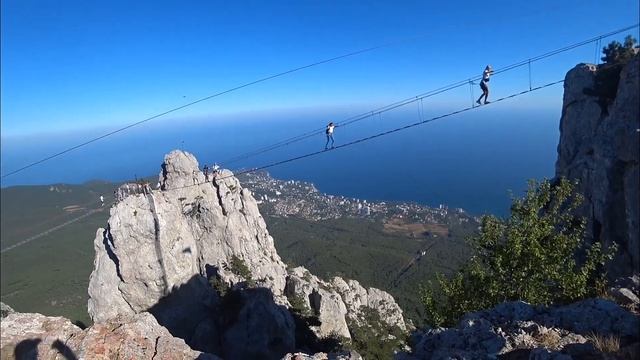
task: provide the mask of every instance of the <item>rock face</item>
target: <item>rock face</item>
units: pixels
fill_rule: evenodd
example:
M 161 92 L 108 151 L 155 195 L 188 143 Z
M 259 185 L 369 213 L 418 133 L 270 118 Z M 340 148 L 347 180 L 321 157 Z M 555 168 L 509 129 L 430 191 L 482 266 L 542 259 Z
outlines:
M 159 178 L 160 190 L 129 194 L 112 207 L 107 227 L 97 231 L 94 246 L 96 255 L 90 280 L 88 310 L 94 322 L 100 324 L 122 316 L 129 317 L 149 312 L 175 336 L 182 338 L 194 349 L 233 359 L 253 358 L 278 359 L 305 344 L 296 343 L 296 323 L 290 310 L 292 297 L 301 297 L 316 318 L 317 324 L 311 329 L 317 338 L 335 335 L 351 338 L 348 321 L 362 318 L 362 309 L 369 309 L 386 321 L 405 330 L 402 312 L 390 295 L 377 289 L 365 289 L 356 282 L 336 278 L 329 284 L 299 269 L 288 270 L 281 260 L 250 192 L 243 188 L 231 172 L 223 170 L 205 178 L 192 154 L 175 150 L 165 157 Z
M 219 358 L 212 355 L 200 353 L 189 348 L 182 339 L 174 338 L 164 327 L 160 326 L 152 315 L 148 313 L 137 314 L 132 317 L 118 317 L 83 330 L 72 324 L 66 319 L 59 317 L 48 317 L 40 314 L 12 313 L 1 322 L 2 337 L 0 348 L 1 359 L 105 359 L 121 358 L 126 359 L 207 359 L 214 360 Z
M 523 302 L 502 303 L 490 310 L 467 314 L 456 327 L 447 329 L 441 328 L 428 330 L 415 336 L 416 343 L 412 354 L 404 354 L 398 357 L 405 359 L 448 359 L 452 358 L 471 359 L 491 358 L 546 359 L 556 358 L 560 359 L 585 358 L 600 359 L 592 337 L 596 334 L 601 337 L 613 336 L 619 339 L 621 347 L 637 341 L 640 334 L 640 317 L 610 301 L 599 299 L 589 299 L 566 306 L 550 309 L 532 306 Z M 526 357 L 516 357 L 525 351 Z
M 640 271 L 640 245 L 639 241 L 640 199 L 639 146 L 640 132 L 640 103 L 639 98 L 640 58 L 637 54 L 622 70 L 614 100 L 609 102 L 598 95 L 602 86 L 598 80 L 598 73 L 602 78 L 605 74 L 594 65 L 582 64 L 568 72 L 565 79 L 562 115 L 560 126 L 561 133 L 556 164 L 556 176 L 580 180 L 578 191 L 586 197 L 580 212 L 588 219 L 588 232 L 590 237 L 605 244 L 618 243 L 620 249 L 618 258 L 610 271 L 615 277 Z
M 0 303 L 0 319 L 3 319 L 10 314 L 15 312 L 11 307 L 1 302 Z

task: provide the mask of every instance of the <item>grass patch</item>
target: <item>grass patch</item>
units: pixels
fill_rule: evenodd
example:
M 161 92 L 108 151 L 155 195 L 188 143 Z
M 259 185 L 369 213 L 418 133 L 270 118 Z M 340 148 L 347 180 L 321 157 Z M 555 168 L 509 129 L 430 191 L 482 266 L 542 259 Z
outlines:
M 593 345 L 596 349 L 602 353 L 609 354 L 617 353 L 620 349 L 620 337 L 613 335 L 608 335 L 608 336 L 593 333 L 587 336 L 587 338 Z

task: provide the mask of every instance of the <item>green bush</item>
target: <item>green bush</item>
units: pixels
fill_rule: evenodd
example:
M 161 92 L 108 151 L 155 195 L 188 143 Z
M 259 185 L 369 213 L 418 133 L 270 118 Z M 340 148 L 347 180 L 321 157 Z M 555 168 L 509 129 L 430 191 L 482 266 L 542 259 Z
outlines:
M 350 319 L 347 320 L 349 329 L 352 337 L 350 344 L 345 344 L 345 348 L 355 350 L 366 359 L 393 359 L 394 351 L 399 350 L 406 340 L 406 335 L 399 327 L 390 325 L 383 321 L 377 311 L 367 307 L 361 307 L 361 322 L 357 322 Z
M 291 305 L 291 309 L 294 313 L 299 315 L 304 318 L 309 317 L 313 315 L 311 309 L 307 305 L 305 299 L 300 295 L 291 295 L 287 297 Z
M 421 292 L 421 298 L 426 310 L 428 321 L 432 326 L 451 325 L 467 312 L 488 308 L 504 301 L 522 300 L 534 304 L 565 303 L 596 294 L 598 289 L 602 288 L 605 277 L 603 268 L 606 261 L 610 260 L 617 249 L 614 247 L 604 251 L 599 243 L 588 245 L 584 244 L 585 220 L 573 215 L 583 199 L 574 192 L 574 185 L 565 178 L 554 184 L 547 180 L 540 183 L 531 181 L 527 192 L 523 198 L 513 200 L 510 217 L 504 220 L 491 216 L 483 217 L 480 232 L 469 240 L 476 251 L 474 257 L 449 279 L 438 274 L 437 286 L 425 286 Z
M 243 259 L 240 258 L 235 255 L 233 255 L 230 262 L 230 271 L 236 275 L 242 277 L 246 282 L 249 287 L 255 287 L 255 281 L 252 277 L 251 271 L 249 269 Z
M 604 64 L 599 67 L 596 73 L 594 87 L 593 89 L 584 89 L 585 94 L 598 97 L 600 105 L 604 113 L 608 113 L 608 106 L 612 103 L 616 96 L 621 72 L 623 68 L 635 54 L 634 47 L 636 43 L 636 39 L 631 36 L 627 36 L 622 44 L 617 41 L 613 41 L 603 48 L 603 55 L 602 59 Z
M 209 279 L 209 283 L 212 288 L 215 289 L 218 294 L 222 297 L 224 297 L 230 289 L 228 285 L 218 276 L 217 275 L 210 278 Z
M 607 46 L 603 48 L 603 54 L 604 56 L 600 59 L 606 64 L 611 64 L 624 63 L 631 59 L 635 53 L 634 51 L 634 47 L 637 41 L 633 36 L 629 35 L 624 39 L 623 45 L 617 41 L 610 42 Z

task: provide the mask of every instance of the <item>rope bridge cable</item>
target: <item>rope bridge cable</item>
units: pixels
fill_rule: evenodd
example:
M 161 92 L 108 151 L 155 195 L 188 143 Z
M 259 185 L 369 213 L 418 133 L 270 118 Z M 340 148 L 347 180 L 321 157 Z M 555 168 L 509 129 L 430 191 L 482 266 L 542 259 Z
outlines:
M 639 24 L 635 24 L 630 26 L 596 36 L 592 38 L 572 44 L 508 65 L 493 72 L 493 75 L 501 74 L 527 65 L 529 69 L 529 80 L 531 89 L 531 63 L 533 63 L 595 42 L 599 42 L 603 39 L 635 28 L 639 28 Z M 259 155 L 306 139 L 321 134 L 324 130 L 324 126 L 280 141 L 222 161 L 221 164 L 227 165 Z M 403 104 L 407 102 L 411 102 L 415 97 L 412 97 L 357 115 L 348 118 L 340 122 L 336 122 L 336 127 L 343 127 L 366 119 L 388 107 L 394 107 L 399 104 Z M 467 78 L 418 95 L 417 97 L 425 98 L 430 97 L 447 92 L 474 82 L 479 80 L 483 77 L 480 75 Z
M 295 161 L 315 156 L 332 151 L 352 146 L 364 142 L 404 130 L 452 116 L 472 110 L 487 106 L 546 88 L 558 84 L 563 83 L 565 79 L 552 82 L 546 84 L 509 95 L 495 100 L 483 106 L 471 106 L 448 113 L 406 125 L 345 143 L 326 150 L 321 150 L 278 161 L 261 166 L 237 172 L 234 174 L 214 178 L 217 180 L 222 180 L 241 175 L 255 172 L 270 168 Z M 176 190 L 186 188 L 202 185 L 210 182 L 210 180 L 168 189 L 164 191 Z M 406 103 L 387 109 L 376 112 L 372 115 L 378 115 L 404 105 L 421 100 L 421 97 L 415 97 L 412 102 Z

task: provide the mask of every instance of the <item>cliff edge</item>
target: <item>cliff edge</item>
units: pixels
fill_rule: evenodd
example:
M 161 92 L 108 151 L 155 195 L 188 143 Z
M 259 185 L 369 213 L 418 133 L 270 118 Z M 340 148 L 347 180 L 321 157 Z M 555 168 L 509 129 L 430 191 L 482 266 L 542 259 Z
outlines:
M 564 84 L 564 93 L 556 169 L 556 176 L 579 180 L 577 191 L 585 196 L 580 212 L 588 221 L 587 232 L 592 241 L 599 241 L 606 245 L 616 243 L 619 247 L 618 258 L 613 262 L 609 272 L 613 277 L 640 272 L 640 246 L 639 242 L 640 192 L 639 156 L 640 152 L 640 103 L 639 99 L 640 57 L 636 55 L 618 72 L 601 65 L 580 64 L 567 73 Z

